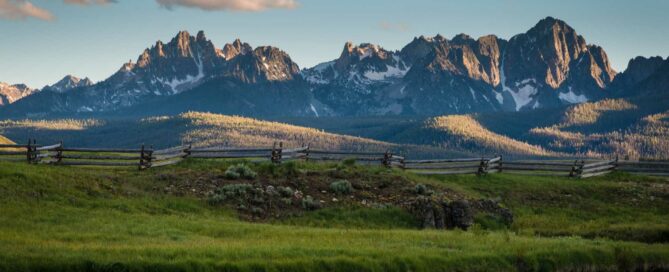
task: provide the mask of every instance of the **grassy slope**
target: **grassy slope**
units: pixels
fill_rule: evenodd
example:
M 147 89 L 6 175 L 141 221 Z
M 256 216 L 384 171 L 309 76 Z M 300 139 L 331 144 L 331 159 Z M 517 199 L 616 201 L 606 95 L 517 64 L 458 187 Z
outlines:
M 185 196 L 178 197 L 161 193 L 165 176 L 225 168 L 228 163 L 188 161 L 185 165 L 142 172 L 131 170 L 70 169 L 65 167 L 33 166 L 0 162 L 0 271 L 38 270 L 97 270 L 129 268 L 133 270 L 203 270 L 225 269 L 260 270 L 264 269 L 291 270 L 408 270 L 417 271 L 458 269 L 507 271 L 523 268 L 550 270 L 582 268 L 597 269 L 628 269 L 642 265 L 652 266 L 669 265 L 669 248 L 661 244 L 654 245 L 606 240 L 588 240 L 575 237 L 541 238 L 532 234 L 561 230 L 578 233 L 582 226 L 597 229 L 607 222 L 629 222 L 632 229 L 645 225 L 667 227 L 667 194 L 657 193 L 655 202 L 645 199 L 632 206 L 630 195 L 642 195 L 642 188 L 667 185 L 664 181 L 617 177 L 612 181 L 602 179 L 585 182 L 577 180 L 530 178 L 501 175 L 478 179 L 466 176 L 437 179 L 408 176 L 416 181 L 446 187 L 475 196 L 499 196 L 516 213 L 517 221 L 512 231 L 487 231 L 478 227 L 473 231 L 418 231 L 401 224 L 364 223 L 364 220 L 383 221 L 393 217 L 378 211 L 351 210 L 346 218 L 328 219 L 335 210 L 320 211 L 295 220 L 289 226 L 240 222 L 231 211 L 208 206 L 203 200 Z M 557 193 L 578 196 L 568 200 L 561 200 Z M 571 229 L 565 220 L 577 222 Z M 321 170 L 323 166 L 301 165 Z M 565 203 L 573 203 L 572 209 L 564 208 Z M 390 215 L 402 215 L 394 210 L 390 210 Z M 330 228 L 302 227 L 326 225 Z
M 0 144 L 15 144 L 14 142 L 7 138 L 1 135 L 0 136 Z
M 498 174 L 481 178 L 470 176 L 437 178 L 445 183 L 459 186 L 474 194 L 488 198 L 498 198 L 515 213 L 516 219 L 512 227 L 515 232 L 546 236 L 577 235 L 590 238 L 603 237 L 619 240 L 630 240 L 650 242 L 669 242 L 669 182 L 661 179 L 633 176 L 623 173 L 617 173 L 606 176 L 584 180 L 566 178 L 519 176 L 507 174 Z

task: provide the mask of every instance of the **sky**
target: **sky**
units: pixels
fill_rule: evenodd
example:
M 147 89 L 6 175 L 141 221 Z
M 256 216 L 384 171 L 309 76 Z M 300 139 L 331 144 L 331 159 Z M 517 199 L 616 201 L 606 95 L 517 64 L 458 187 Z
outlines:
M 433 36 L 437 33 L 450 38 L 462 32 L 474 37 L 493 34 L 506 39 L 526 31 L 543 18 L 551 16 L 564 20 L 590 43 L 604 47 L 616 71 L 624 70 L 629 60 L 636 56 L 669 56 L 669 19 L 665 18 L 669 10 L 669 0 L 563 0 L 559 1 L 523 0 L 215 0 L 0 0 L 0 82 L 21 83 L 37 88 L 54 83 L 67 74 L 90 78 L 94 81 L 104 80 L 129 60 L 135 61 L 141 52 L 159 40 L 167 42 L 181 30 L 186 30 L 195 35 L 199 29 L 219 48 L 237 38 L 254 46 L 273 45 L 285 51 L 303 68 L 337 58 L 348 40 L 357 43 L 368 42 L 378 44 L 389 50 L 399 50 L 418 35 Z

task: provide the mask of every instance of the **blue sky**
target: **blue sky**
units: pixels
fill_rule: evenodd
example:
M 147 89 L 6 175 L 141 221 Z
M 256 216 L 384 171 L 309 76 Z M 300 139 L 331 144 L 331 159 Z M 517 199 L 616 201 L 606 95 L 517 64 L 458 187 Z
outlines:
M 620 0 L 573 0 L 551 1 L 525 0 L 239 0 L 120 0 L 107 4 L 95 4 L 106 0 L 0 0 L 0 32 L 3 38 L 0 44 L 0 82 L 25 83 L 32 87 L 40 87 L 55 82 L 67 74 L 89 77 L 95 81 L 103 80 L 131 58 L 134 62 L 144 48 L 151 46 L 157 40 L 168 41 L 180 30 L 187 30 L 194 34 L 202 29 L 218 48 L 238 37 L 253 46 L 272 45 L 283 49 L 303 68 L 338 57 L 346 41 L 376 43 L 388 49 L 399 49 L 416 36 L 441 34 L 449 38 L 463 32 L 475 37 L 493 33 L 507 39 L 516 34 L 524 32 L 546 16 L 552 16 L 564 20 L 585 37 L 588 43 L 600 45 L 606 50 L 615 68 L 620 71 L 625 68 L 629 59 L 638 56 L 669 56 L 669 32 L 666 14 L 669 10 L 669 1 L 659 0 L 626 1 Z

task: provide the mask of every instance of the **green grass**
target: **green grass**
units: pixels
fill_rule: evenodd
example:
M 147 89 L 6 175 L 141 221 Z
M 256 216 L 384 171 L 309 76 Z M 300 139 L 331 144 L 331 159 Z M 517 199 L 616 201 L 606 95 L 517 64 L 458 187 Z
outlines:
M 524 269 L 539 270 L 629 270 L 635 268 L 667 268 L 669 264 L 669 248 L 664 244 L 649 244 L 602 239 L 585 239 L 577 237 L 538 237 L 539 230 L 562 229 L 566 223 L 558 220 L 553 228 L 546 220 L 582 218 L 578 223 L 617 221 L 634 212 L 640 213 L 629 224 L 667 226 L 666 218 L 659 218 L 667 204 L 666 195 L 656 200 L 662 204 L 643 207 L 649 200 L 622 210 L 627 200 L 607 209 L 603 203 L 608 194 L 635 187 L 627 184 L 653 185 L 659 181 L 641 179 L 629 181 L 623 176 L 590 180 L 553 180 L 502 175 L 481 178 L 458 176 L 438 179 L 424 178 L 393 171 L 388 175 L 405 175 L 418 182 L 445 187 L 473 196 L 497 196 L 515 212 L 517 220 L 512 230 L 489 230 L 477 228 L 470 232 L 411 229 L 411 218 L 398 209 L 324 209 L 282 222 L 259 224 L 239 221 L 233 211 L 207 205 L 204 199 L 173 196 L 161 193 L 161 175 L 206 171 L 223 172 L 232 162 L 189 160 L 178 166 L 146 171 L 59 167 L 0 162 L 0 271 L 266 271 L 300 271 L 319 270 L 342 271 L 512 271 Z M 551 200 L 544 204 L 527 197 L 542 192 L 541 187 L 552 193 L 566 190 L 572 194 L 592 195 L 592 201 L 579 198 L 574 207 L 558 209 L 566 202 Z M 335 165 L 297 164 L 298 169 L 325 170 Z M 379 168 L 353 167 L 362 174 L 387 171 Z M 254 166 L 258 172 L 270 171 L 268 165 Z M 285 173 L 289 167 L 280 166 L 276 173 Z
M 622 173 L 616 173 L 602 177 L 587 179 L 578 179 L 551 177 L 520 176 L 505 174 L 498 174 L 481 177 L 467 176 L 435 178 L 445 184 L 458 187 L 480 197 L 499 199 L 514 212 L 516 218 L 511 230 L 518 232 L 547 236 L 556 236 L 577 235 L 589 238 L 603 237 L 612 239 L 648 242 L 669 242 L 669 184 L 666 180 L 647 177 L 637 177 Z
M 365 229 L 415 229 L 420 225 L 415 218 L 407 212 L 401 209 L 393 207 L 363 208 L 355 207 L 349 208 L 328 208 L 320 210 L 301 216 L 278 221 L 277 223 L 320 228 L 342 228 Z

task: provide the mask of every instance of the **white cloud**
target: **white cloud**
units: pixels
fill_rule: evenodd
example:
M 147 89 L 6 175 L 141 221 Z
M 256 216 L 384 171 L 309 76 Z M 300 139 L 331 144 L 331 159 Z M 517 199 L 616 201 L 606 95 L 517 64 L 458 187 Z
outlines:
M 198 8 L 204 10 L 225 10 L 248 11 L 259 11 L 276 8 L 289 9 L 297 7 L 297 0 L 156 0 L 160 5 L 169 9 L 170 9 L 176 6 L 180 6 L 194 8 Z
M 54 18 L 53 14 L 46 10 L 34 5 L 30 2 L 25 0 L 0 0 L 0 19 L 19 20 L 23 20 L 29 18 L 36 18 L 42 20 L 53 20 Z

